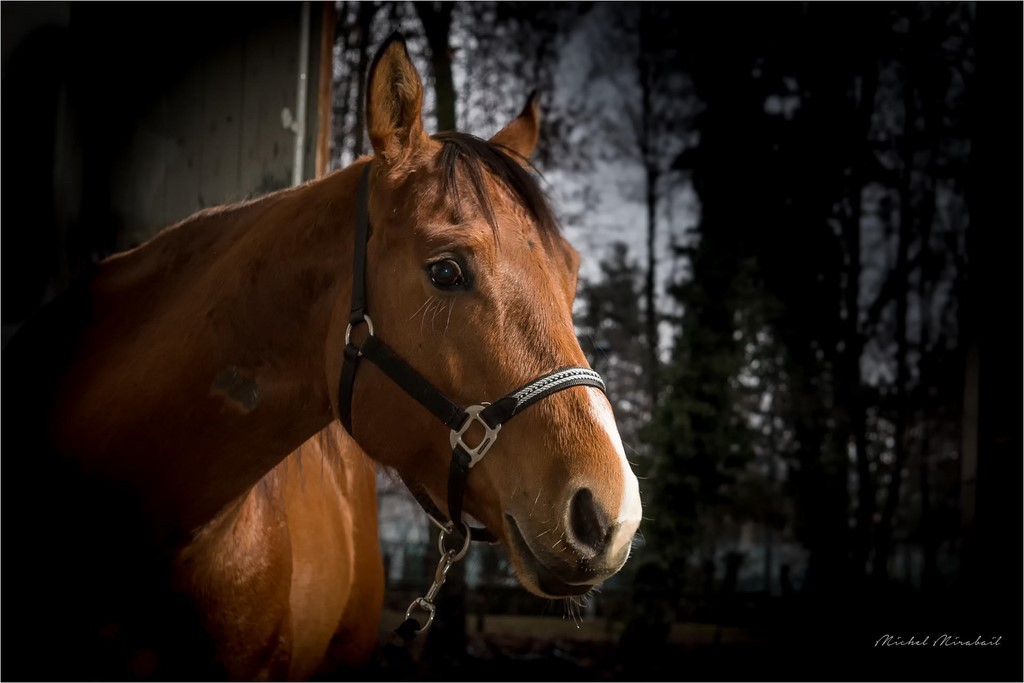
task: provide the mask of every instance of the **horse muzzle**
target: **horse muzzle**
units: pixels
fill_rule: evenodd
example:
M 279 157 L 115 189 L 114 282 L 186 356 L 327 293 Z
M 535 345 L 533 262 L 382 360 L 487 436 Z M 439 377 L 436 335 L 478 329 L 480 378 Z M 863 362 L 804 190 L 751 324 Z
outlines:
M 624 565 L 629 555 L 633 538 L 638 525 L 630 522 L 604 525 L 580 525 L 580 519 L 569 512 L 570 524 L 558 534 L 557 530 L 530 538 L 513 516 L 506 513 L 505 524 L 510 554 L 520 580 L 527 589 L 543 597 L 560 598 L 582 595 L 612 576 Z

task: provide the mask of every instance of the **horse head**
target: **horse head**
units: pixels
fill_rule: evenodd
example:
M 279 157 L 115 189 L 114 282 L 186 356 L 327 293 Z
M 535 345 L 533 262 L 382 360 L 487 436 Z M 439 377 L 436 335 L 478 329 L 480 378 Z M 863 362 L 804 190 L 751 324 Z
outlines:
M 374 362 L 360 362 L 351 387 L 351 433 L 370 456 L 397 471 L 404 481 L 436 507 L 451 509 L 450 469 L 458 424 L 448 429 L 415 398 L 421 385 L 427 385 L 454 404 L 486 406 L 524 387 L 534 392 L 563 377 L 554 371 L 568 367 L 588 378 L 592 375 L 575 334 L 572 315 L 580 257 L 559 231 L 557 222 L 526 161 L 538 143 L 540 118 L 536 98 L 531 97 L 522 113 L 489 140 L 451 132 L 427 136 L 422 121 L 423 84 L 401 40 L 393 37 L 378 53 L 369 76 L 365 118 L 374 153 L 366 177 L 365 309 L 373 323 L 372 335 L 419 377 L 412 390 Z M 506 545 L 518 578 L 527 589 L 546 598 L 579 595 L 611 576 L 625 564 L 642 515 L 638 483 L 625 456 L 610 404 L 596 379 L 544 395 L 491 433 L 483 420 L 464 419 L 461 438 L 474 445 L 488 440 L 488 453 L 471 464 L 460 505 Z M 371 331 L 360 316 L 350 328 L 353 338 L 366 339 Z M 352 341 L 349 352 L 355 364 L 360 342 Z

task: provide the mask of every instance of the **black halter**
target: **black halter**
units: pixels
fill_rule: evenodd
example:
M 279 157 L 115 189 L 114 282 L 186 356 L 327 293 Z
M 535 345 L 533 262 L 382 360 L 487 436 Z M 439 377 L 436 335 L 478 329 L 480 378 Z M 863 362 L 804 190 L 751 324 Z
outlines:
M 367 246 L 369 234 L 368 201 L 370 168 L 368 163 L 361 176 L 357 198 L 351 313 L 345 337 L 344 359 L 339 387 L 339 412 L 344 428 L 352 435 L 351 411 L 355 376 L 360 360 L 364 358 L 372 362 L 403 390 L 431 412 L 449 429 L 452 452 L 448 484 L 448 511 L 450 522 L 443 522 L 442 515 L 430 501 L 417 496 L 418 501 L 437 524 L 448 531 L 465 535 L 467 528 L 472 539 L 494 541 L 494 536 L 484 528 L 471 528 L 462 521 L 462 504 L 470 470 L 494 444 L 503 425 L 532 404 L 557 392 L 576 386 L 591 386 L 605 391 L 605 385 L 599 374 L 588 368 L 568 367 L 544 375 L 490 404 L 475 405 L 464 408 L 450 400 L 375 335 L 372 321 L 366 312 L 365 281 Z M 466 432 L 475 422 L 485 430 L 482 439 L 473 447 L 463 440 Z M 360 347 L 355 346 L 351 339 L 352 328 L 366 323 L 368 335 Z

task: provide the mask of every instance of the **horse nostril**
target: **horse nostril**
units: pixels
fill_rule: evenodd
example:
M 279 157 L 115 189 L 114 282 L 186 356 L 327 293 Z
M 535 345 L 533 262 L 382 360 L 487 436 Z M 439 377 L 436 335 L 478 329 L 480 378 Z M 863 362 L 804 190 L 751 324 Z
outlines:
M 581 488 L 574 495 L 570 503 L 570 524 L 572 533 L 579 544 L 585 546 L 596 553 L 600 553 L 606 544 L 609 536 L 609 521 L 607 515 L 601 506 L 595 502 L 592 492 L 587 488 Z

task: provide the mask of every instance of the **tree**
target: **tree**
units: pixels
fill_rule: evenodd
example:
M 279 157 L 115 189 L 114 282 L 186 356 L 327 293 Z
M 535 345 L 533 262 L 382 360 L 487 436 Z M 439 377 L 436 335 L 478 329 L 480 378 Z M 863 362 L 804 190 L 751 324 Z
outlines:
M 450 35 L 453 11 L 456 3 L 447 1 L 441 2 L 413 2 L 414 7 L 422 25 L 429 48 L 436 101 L 437 130 L 438 132 L 456 130 L 456 99 L 452 77 L 452 69 Z
M 839 593 L 851 577 L 864 576 L 870 556 L 879 576 L 889 556 L 888 536 L 899 518 L 904 469 L 922 364 L 912 354 L 912 342 L 927 333 L 955 345 L 956 332 L 913 297 L 910 285 L 916 277 L 926 290 L 954 285 L 956 268 L 935 269 L 934 263 L 950 262 L 948 250 L 963 229 L 954 210 L 940 217 L 952 225 L 945 248 L 928 245 L 935 203 L 928 179 L 940 175 L 940 165 L 922 166 L 914 131 L 894 152 L 892 141 L 917 124 L 920 114 L 903 117 L 905 93 L 919 91 L 905 80 L 903 66 L 910 59 L 930 60 L 927 50 L 944 39 L 960 8 L 922 9 L 923 17 L 886 8 L 852 17 L 841 9 L 796 8 L 749 13 L 739 20 L 705 9 L 682 24 L 700 29 L 685 36 L 682 58 L 703 102 L 699 147 L 680 155 L 675 167 L 689 172 L 702 204 L 698 244 L 687 251 L 692 279 L 674 291 L 684 311 L 669 374 L 669 393 L 659 410 L 652 438 L 664 467 L 679 471 L 680 480 L 726 491 L 728 506 L 736 504 L 724 455 L 730 451 L 756 456 L 757 442 L 747 428 L 758 411 L 739 393 L 725 390 L 727 383 L 747 375 L 772 392 L 785 412 L 775 416 L 793 436 L 779 444 L 792 457 L 788 488 L 796 502 L 798 536 L 812 552 L 808 587 Z M 764 333 L 782 351 L 781 362 L 751 373 L 751 359 L 742 357 Z M 930 118 L 940 120 L 939 111 L 957 112 L 948 101 L 952 86 L 934 85 Z M 963 154 L 954 131 L 946 134 L 947 165 Z M 947 27 L 941 34 L 920 30 L 930 22 Z M 852 452 L 856 477 L 849 478 L 847 460 Z M 828 58 L 798 59 L 809 51 Z M 678 501 L 687 487 L 664 498 Z M 955 204 L 956 186 L 944 193 Z M 877 518 L 879 493 L 887 494 Z M 855 492 L 857 505 L 851 509 L 849 491 Z M 847 519 L 855 511 L 852 537 Z M 846 44 L 837 35 L 857 36 Z M 950 298 L 931 296 L 932 305 Z M 963 60 L 954 50 L 949 61 Z
M 641 272 L 636 262 L 629 259 L 628 246 L 620 242 L 614 244 L 607 255 L 600 261 L 600 279 L 584 280 L 581 285 L 579 298 L 583 305 L 577 326 L 580 342 L 593 368 L 601 373 L 607 385 L 620 433 L 632 460 L 639 446 L 642 427 L 649 422 L 651 405 L 644 376 L 646 352 L 642 339 Z

